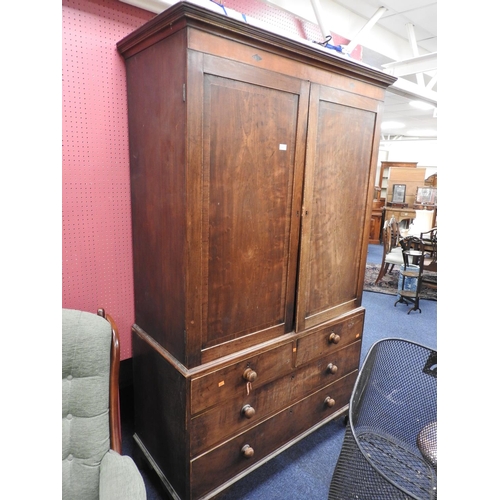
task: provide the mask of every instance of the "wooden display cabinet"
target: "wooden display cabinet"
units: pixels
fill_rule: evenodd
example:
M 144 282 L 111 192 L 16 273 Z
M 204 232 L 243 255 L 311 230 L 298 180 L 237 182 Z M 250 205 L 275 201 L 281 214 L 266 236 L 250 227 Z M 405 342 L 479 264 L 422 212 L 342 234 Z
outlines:
M 390 192 L 388 190 L 389 174 L 389 169 L 394 168 L 416 168 L 418 162 L 399 162 L 385 161 L 381 161 L 379 176 L 378 185 L 381 189 L 381 199 L 387 200 Z
M 365 312 L 361 304 L 369 233 L 381 115 L 385 91 L 395 78 L 319 47 L 297 42 L 192 4 L 180 1 L 119 42 L 118 49 L 126 61 L 129 127 L 134 267 L 135 323 L 133 327 L 135 442 L 146 460 L 157 473 L 172 498 L 190 500 L 213 497 L 237 479 L 325 423 L 345 413 L 358 371 Z
M 400 168 L 391 168 L 388 179 L 387 185 L 386 208 L 393 199 L 392 197 L 394 185 L 405 185 L 405 196 L 404 203 L 410 208 L 414 206 L 418 187 L 424 186 L 425 180 L 425 168 L 412 168 L 402 167 Z
M 394 217 L 398 223 L 404 220 L 408 220 L 408 223 L 416 217 L 414 206 L 417 188 L 423 186 L 425 181 L 425 168 L 405 167 L 398 166 L 389 168 L 389 175 L 387 181 L 387 197 L 385 201 L 384 214 L 384 221 Z M 393 185 L 405 185 L 405 199 L 404 206 L 392 205 Z

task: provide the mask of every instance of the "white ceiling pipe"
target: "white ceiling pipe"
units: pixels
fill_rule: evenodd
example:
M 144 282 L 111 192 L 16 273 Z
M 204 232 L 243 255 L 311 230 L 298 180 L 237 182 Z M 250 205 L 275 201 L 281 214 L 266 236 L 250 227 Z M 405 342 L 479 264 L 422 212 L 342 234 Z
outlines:
M 394 93 L 403 96 L 410 99 L 416 99 L 425 101 L 437 106 L 437 92 L 426 88 L 419 85 L 403 78 L 399 78 L 388 88 Z
M 331 36 L 330 30 L 328 29 L 324 23 L 324 16 L 320 5 L 319 0 L 311 0 L 311 2 L 316 18 L 317 21 L 325 41 Z
M 360 40 L 366 35 L 378 21 L 388 9 L 382 6 L 376 12 L 350 42 L 344 49 L 343 52 L 350 54 L 354 50 L 356 46 L 360 44 Z
M 437 69 L 437 52 L 415 57 L 410 59 L 388 63 L 382 65 L 385 72 L 394 76 L 398 77 L 432 71 Z
M 426 86 L 427 89 L 433 89 L 437 82 L 437 71 L 436 73 L 431 79 Z
M 406 23 L 406 27 L 410 44 L 414 57 L 419 57 L 419 51 L 414 30 L 414 25 L 410 23 Z M 417 83 L 422 86 L 425 86 L 424 78 L 422 73 L 417 73 L 416 75 Z
M 120 0 L 121 2 L 158 14 L 162 12 L 177 2 L 175 1 L 153 0 Z

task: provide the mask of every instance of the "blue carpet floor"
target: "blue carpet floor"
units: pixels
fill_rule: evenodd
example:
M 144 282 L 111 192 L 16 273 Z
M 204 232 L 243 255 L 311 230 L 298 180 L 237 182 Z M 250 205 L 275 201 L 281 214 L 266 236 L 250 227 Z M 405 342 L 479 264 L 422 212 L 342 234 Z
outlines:
M 344 419 L 341 418 L 328 423 L 245 477 L 221 493 L 218 500 L 303 500 L 327 500 L 328 490 L 333 471 L 341 449 L 345 431 Z M 408 308 L 401 304 L 394 308 L 395 296 L 371 292 L 363 292 L 362 306 L 366 308 L 364 334 L 362 344 L 361 361 L 363 361 L 373 343 L 383 338 L 397 337 L 414 341 L 437 350 L 437 301 L 422 300 L 420 305 L 422 313 L 414 312 L 407 314 Z M 148 471 L 143 471 L 149 500 L 168 499 L 157 479 Z M 123 440 L 124 454 L 131 455 L 132 443 L 132 423 L 128 420 L 123 421 Z M 378 245 L 370 245 L 367 259 L 368 263 L 380 263 L 382 247 Z

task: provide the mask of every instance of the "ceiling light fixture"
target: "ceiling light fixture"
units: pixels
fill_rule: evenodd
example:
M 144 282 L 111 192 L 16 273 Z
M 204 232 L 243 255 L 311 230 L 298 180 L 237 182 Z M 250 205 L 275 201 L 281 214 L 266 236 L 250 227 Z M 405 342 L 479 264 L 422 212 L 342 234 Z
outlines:
M 437 137 L 437 132 L 436 130 L 428 129 L 414 129 L 406 131 L 408 136 L 423 137 Z
M 409 104 L 414 107 L 423 110 L 431 110 L 436 108 L 437 107 L 427 102 L 423 101 L 413 100 L 415 101 L 410 101 Z
M 392 121 L 388 121 L 386 122 L 382 122 L 381 126 L 382 130 L 393 129 L 397 129 L 404 128 L 405 126 L 405 124 L 401 122 Z

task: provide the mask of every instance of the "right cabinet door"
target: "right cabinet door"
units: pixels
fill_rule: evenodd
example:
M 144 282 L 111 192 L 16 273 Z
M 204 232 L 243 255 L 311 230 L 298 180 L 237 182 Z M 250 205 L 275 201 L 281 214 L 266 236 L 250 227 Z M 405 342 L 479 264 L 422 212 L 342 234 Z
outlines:
M 313 83 L 310 94 L 302 225 L 297 310 L 297 331 L 325 322 L 360 305 L 364 273 L 365 239 L 369 234 L 368 204 L 372 200 L 369 191 L 373 169 L 376 165 L 373 159 L 378 150 L 378 136 L 376 124 L 380 105 L 379 101 Z

